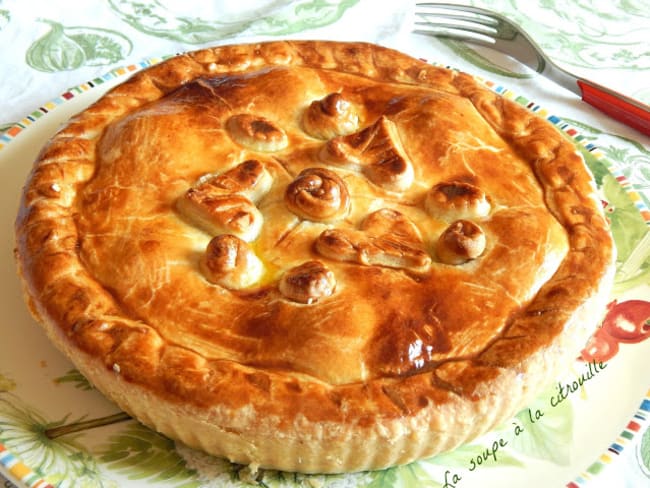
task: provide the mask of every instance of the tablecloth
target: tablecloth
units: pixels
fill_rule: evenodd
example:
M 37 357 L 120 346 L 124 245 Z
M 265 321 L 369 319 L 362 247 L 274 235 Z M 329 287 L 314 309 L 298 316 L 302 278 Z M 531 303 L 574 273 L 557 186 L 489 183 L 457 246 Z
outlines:
M 635 286 L 649 283 L 650 251 L 648 233 L 650 194 L 650 139 L 600 113 L 570 93 L 509 58 L 491 50 L 453 41 L 413 34 L 414 3 L 407 1 L 339 0 L 250 0 L 224 1 L 120 0 L 72 2 L 0 0 L 0 159 L 3 147 L 14 143 L 40 119 L 80 92 L 93 89 L 109 77 L 120 77 L 170 55 L 207 46 L 278 39 L 323 39 L 373 42 L 394 48 L 434 63 L 469 72 L 486 81 L 490 87 L 549 118 L 574 139 L 587 158 L 597 157 L 612 173 L 630 200 L 617 206 L 636 212 L 629 220 L 614 220 L 617 226 L 634 228 L 634 241 L 619 244 L 626 259 L 618 265 L 634 276 Z M 494 9 L 521 24 L 559 65 L 650 104 L 650 6 L 646 0 L 482 0 L 465 3 Z M 140 476 L 167 486 L 215 486 L 246 481 L 265 486 L 443 486 L 473 486 L 449 479 L 429 478 L 415 467 L 373 476 L 325 478 L 277 475 L 247 480 L 245 469 L 226 469 L 216 461 L 198 466 L 181 453 L 174 477 L 156 477 L 148 472 Z M 65 451 L 78 459 L 64 473 L 47 471 L 54 464 L 28 462 L 29 454 L 19 449 L 5 405 L 20 403 L 18 382 L 11 376 L 12 366 L 0 359 L 0 466 L 8 476 L 18 477 L 21 465 L 35 483 L 69 486 L 119 486 L 110 475 L 111 458 L 82 462 L 90 455 L 80 442 L 77 450 Z M 650 401 L 639 398 L 639 411 L 630 411 L 630 424 L 619 427 L 629 442 L 617 454 L 610 444 L 610 461 L 595 461 L 566 480 L 573 486 L 650 486 L 650 438 L 645 421 L 633 418 L 650 410 Z M 124 440 L 130 435 L 155 446 L 168 441 L 150 437 L 131 424 Z M 73 372 L 57 381 L 84 383 Z M 2 197 L 4 207 L 15 207 L 18 202 Z M 615 211 L 615 202 L 607 201 L 607 211 Z M 90 465 L 98 469 L 91 477 L 88 471 Z M 563 462 L 550 456 L 550 462 Z

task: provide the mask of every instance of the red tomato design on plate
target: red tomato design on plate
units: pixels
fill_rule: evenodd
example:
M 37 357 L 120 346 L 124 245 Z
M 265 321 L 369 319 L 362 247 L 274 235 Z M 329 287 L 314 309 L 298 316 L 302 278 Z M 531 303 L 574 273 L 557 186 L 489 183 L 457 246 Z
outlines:
M 615 338 L 620 342 L 631 343 L 638 343 L 650 337 L 650 302 L 639 300 L 631 300 L 619 303 L 616 303 L 611 307 L 604 320 L 602 326 L 607 332 L 611 336 Z
M 618 342 L 612 337 L 601 327 L 594 333 L 587 343 L 581 354 L 581 359 L 588 362 L 594 361 L 601 362 L 607 361 L 616 355 L 619 349 Z
M 602 322 L 602 326 L 594 333 L 581 353 L 581 359 L 588 361 L 596 360 L 602 362 L 609 360 L 616 355 L 619 349 L 619 343 L 638 343 L 650 337 L 650 302 L 642 300 L 628 300 L 619 303 L 615 300 L 608 305 L 608 311 Z

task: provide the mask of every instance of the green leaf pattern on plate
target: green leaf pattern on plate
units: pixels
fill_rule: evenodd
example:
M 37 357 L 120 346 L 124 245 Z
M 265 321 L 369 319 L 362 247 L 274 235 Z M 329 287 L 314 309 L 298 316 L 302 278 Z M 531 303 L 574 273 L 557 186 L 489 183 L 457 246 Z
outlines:
M 638 446 L 638 456 L 640 464 L 644 471 L 644 474 L 650 479 L 650 428 L 644 433 Z
M 437 465 L 447 468 L 456 468 L 460 471 L 469 469 L 471 465 L 470 459 L 475 459 L 484 455 L 486 449 L 490 450 L 492 446 L 487 443 L 482 444 L 476 443 L 472 443 L 463 445 L 453 450 L 420 462 Z M 498 461 L 494 462 L 486 462 L 480 466 L 480 469 L 508 466 L 515 467 L 521 467 L 525 464 L 513 452 L 511 448 L 507 447 L 498 451 L 497 457 Z M 510 443 L 513 436 L 512 433 L 513 430 L 510 425 L 505 425 L 494 430 L 492 433 Z
M 529 457 L 552 462 L 558 465 L 568 465 L 570 461 L 571 440 L 573 435 L 573 411 L 571 402 L 565 401 L 552 408 L 549 404 L 549 399 L 554 391 L 548 391 L 536 399 L 531 405 L 516 416 L 524 430 L 521 434 L 514 437 L 511 443 L 511 448 L 516 451 Z M 538 420 L 531 422 L 531 417 L 535 420 L 535 414 L 531 412 L 540 412 L 544 415 Z
M 400 486 L 410 488 L 442 488 L 443 483 L 433 479 L 431 473 L 426 470 L 427 463 L 423 462 L 415 462 L 410 464 L 396 467 L 388 470 L 374 472 L 370 473 L 372 480 L 369 484 L 365 485 L 368 488 L 390 488 Z
M 617 250 L 617 273 L 615 279 L 615 292 L 620 293 L 644 283 L 650 282 L 650 228 L 643 219 L 627 192 L 610 173 L 602 159 L 596 158 L 590 153 L 582 148 L 582 153 L 596 180 L 605 200 L 605 211 L 610 222 Z M 616 162 L 616 166 L 630 183 L 631 189 L 637 192 L 646 207 L 650 209 L 650 201 L 647 196 L 650 185 L 650 152 L 642 145 L 635 141 L 612 134 L 606 134 L 596 128 L 575 120 L 563 119 L 579 129 L 586 139 L 597 140 L 598 148 L 607 160 Z
M 51 484 L 58 487 L 105 488 L 116 488 L 120 486 L 119 482 L 107 475 L 107 468 L 119 472 L 125 471 L 130 479 L 146 479 L 151 482 L 164 482 L 168 486 L 179 488 L 194 488 L 199 486 L 193 471 L 188 468 L 173 448 L 173 442 L 132 420 L 119 434 L 109 437 L 108 443 L 98 448 L 89 448 L 84 444 L 85 432 L 73 426 L 78 425 L 107 425 L 101 418 L 96 422 L 83 419 L 70 420 L 68 415 L 56 421 L 52 421 L 16 396 L 0 391 L 0 442 L 26 463 L 32 470 Z M 123 418 L 122 414 L 106 417 Z
M 88 380 L 76 369 L 71 369 L 64 375 L 59 377 L 54 380 L 57 383 L 61 384 L 68 383 L 72 384 L 76 388 L 82 390 L 90 390 L 94 388 Z
M 592 126 L 579 121 L 568 118 L 562 119 L 579 129 L 582 135 L 591 140 L 597 140 L 598 148 L 608 160 L 615 162 L 632 186 L 634 190 L 638 191 L 646 206 L 650 208 L 650 200 L 646 194 L 650 189 L 650 151 L 640 143 L 628 138 L 605 132 Z
M 124 474 L 131 480 L 145 480 L 149 483 L 157 483 L 164 482 L 178 488 L 192 488 L 200 486 L 193 471 L 187 468 L 185 462 L 174 449 L 174 442 L 137 422 L 133 421 L 119 433 L 109 436 L 108 443 L 98 449 L 96 454 L 101 462 L 111 469 Z
M 0 442 L 6 446 L 48 482 L 56 486 L 94 487 L 117 488 L 117 485 L 103 476 L 93 455 L 87 451 L 81 443 L 79 434 L 50 439 L 46 434 L 47 429 L 59 427 L 67 422 L 67 417 L 57 421 L 51 421 L 14 395 L 0 392 Z
M 177 443 L 175 447 L 176 451 L 184 460 L 188 468 L 196 472 L 202 488 L 213 488 L 251 486 L 257 486 L 267 488 L 312 488 L 316 487 L 357 488 L 367 487 L 378 478 L 386 477 L 393 480 L 397 479 L 396 473 L 390 470 L 373 473 L 358 473 L 337 475 L 289 473 L 275 470 L 259 469 L 253 473 L 248 466 L 231 463 L 224 459 L 215 457 L 198 450 Z M 395 485 L 385 484 L 386 487 Z
M 16 387 L 16 383 L 10 378 L 1 373 L 0 374 L 0 393 L 12 391 Z
M 67 27 L 57 22 L 45 19 L 41 21 L 50 25 L 50 30 L 30 46 L 26 53 L 25 59 L 27 64 L 38 71 L 53 72 L 77 69 L 82 66 L 99 66 L 113 64 L 125 58 L 132 50 L 131 41 L 124 35 L 114 30 L 101 28 L 73 26 Z
M 603 192 L 607 200 L 607 209 L 617 250 L 617 266 L 618 272 L 615 279 L 618 293 L 646 281 L 650 278 L 650 247 L 644 244 L 648 239 L 644 239 L 650 231 L 626 192 L 616 181 L 613 176 L 607 175 L 603 183 Z M 621 273 L 621 269 L 636 252 L 639 246 L 643 246 L 644 256 L 636 262 L 635 269 L 628 269 Z

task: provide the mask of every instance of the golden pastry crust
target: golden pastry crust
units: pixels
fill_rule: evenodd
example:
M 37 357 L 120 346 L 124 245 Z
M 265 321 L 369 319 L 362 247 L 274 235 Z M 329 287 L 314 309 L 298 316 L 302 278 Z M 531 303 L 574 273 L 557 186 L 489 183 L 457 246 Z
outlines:
M 178 56 L 135 75 L 73 119 L 42 150 L 27 183 L 16 224 L 16 255 L 28 305 L 54 342 L 100 390 L 141 421 L 185 443 L 241 463 L 302 472 L 334 472 L 381 468 L 448 450 L 492 428 L 522 408 L 574 358 L 594 328 L 605 303 L 613 270 L 613 245 L 589 175 L 574 147 L 550 123 L 489 91 L 469 75 L 431 66 L 392 50 L 368 44 L 298 41 L 216 47 Z M 455 245 L 470 235 L 468 260 L 440 260 L 444 231 L 467 221 L 449 242 Z M 437 203 L 431 189 L 444 182 L 458 184 L 447 196 L 467 195 L 468 199 Z M 319 115 L 336 115 L 339 100 L 343 125 Z M 311 187 L 307 204 L 296 190 Z M 476 233 L 485 240 L 476 252 Z

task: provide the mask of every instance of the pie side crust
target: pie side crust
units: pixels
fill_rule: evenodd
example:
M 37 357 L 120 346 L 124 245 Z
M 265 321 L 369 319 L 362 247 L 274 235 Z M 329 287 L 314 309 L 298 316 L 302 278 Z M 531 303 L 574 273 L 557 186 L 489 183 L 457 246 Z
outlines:
M 134 75 L 70 121 L 43 148 L 26 183 L 16 223 L 16 258 L 27 305 L 53 342 L 101 392 L 134 417 L 169 437 L 238 463 L 298 472 L 347 472 L 388 467 L 445 452 L 494 428 L 526 405 L 573 362 L 603 313 L 611 288 L 615 250 L 590 175 L 573 145 L 548 122 L 490 91 L 467 74 L 433 66 L 390 49 L 369 44 L 316 41 L 292 41 L 217 47 L 180 55 Z M 471 223 L 458 225 L 439 241 L 451 214 Z M 205 245 L 215 233 L 233 236 L 215 242 L 206 258 Z M 445 133 L 429 145 L 423 129 Z M 489 285 L 498 290 L 483 296 L 477 290 Z M 265 94 L 250 102 L 248 88 Z M 445 126 L 429 126 L 439 115 Z

